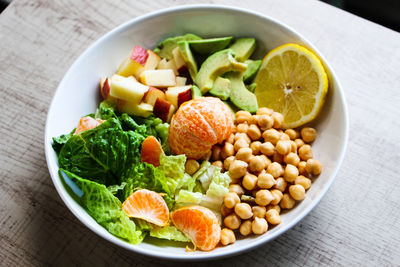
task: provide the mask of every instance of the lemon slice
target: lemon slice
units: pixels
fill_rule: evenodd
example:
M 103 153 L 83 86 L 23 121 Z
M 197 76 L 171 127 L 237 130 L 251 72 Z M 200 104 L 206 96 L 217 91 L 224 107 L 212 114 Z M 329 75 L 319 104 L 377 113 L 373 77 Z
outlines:
M 257 85 L 255 92 L 260 107 L 268 107 L 284 115 L 283 128 L 294 128 L 304 124 L 312 120 L 317 116 L 323 105 L 328 88 L 328 82 L 327 75 L 321 62 L 317 56 L 309 50 L 297 44 L 285 44 L 273 50 L 267 54 L 263 60 L 255 81 Z

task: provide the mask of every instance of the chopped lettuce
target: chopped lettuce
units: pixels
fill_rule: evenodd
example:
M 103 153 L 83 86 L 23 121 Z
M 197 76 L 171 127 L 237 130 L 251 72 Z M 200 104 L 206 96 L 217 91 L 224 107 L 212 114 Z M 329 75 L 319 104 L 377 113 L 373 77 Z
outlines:
M 81 205 L 96 222 L 97 222 L 112 234 L 131 243 L 136 244 L 140 243 L 143 239 L 145 235 L 139 228 L 137 228 L 134 222 L 130 220 L 126 213 L 122 209 L 122 205 L 119 199 L 112 194 L 104 185 L 82 178 L 66 170 L 60 169 L 60 175 L 68 185 L 72 184 L 67 179 L 71 179 L 78 188 L 72 188 L 78 198 Z
M 52 145 L 53 148 L 57 154 L 59 154 L 61 150 L 61 149 L 64 145 L 73 135 L 76 129 L 75 127 L 71 132 L 67 134 L 63 134 L 57 137 L 53 137 L 52 140 L 53 140 Z
M 152 226 L 150 230 L 150 236 L 162 239 L 172 240 L 176 241 L 185 242 L 190 242 L 190 239 L 184 234 L 180 231 L 174 226 L 166 226 L 164 227 Z
M 117 118 L 117 116 L 115 113 L 116 108 L 116 104 L 115 102 L 107 101 L 106 100 L 101 102 L 96 112 L 94 117 L 97 118 L 104 120 L 106 120 L 112 118 Z

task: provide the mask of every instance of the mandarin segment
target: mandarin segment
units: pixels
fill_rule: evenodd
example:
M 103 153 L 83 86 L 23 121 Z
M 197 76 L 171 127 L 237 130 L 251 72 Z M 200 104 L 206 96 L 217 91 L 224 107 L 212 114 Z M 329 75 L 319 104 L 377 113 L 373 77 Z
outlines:
M 210 210 L 204 207 L 200 206 L 186 206 L 172 212 L 171 217 L 173 224 L 187 236 L 191 239 L 195 246 L 204 251 L 209 251 L 214 249 L 220 240 L 221 232 L 221 228 L 218 220 L 214 213 Z
M 167 205 L 161 195 L 156 192 L 145 189 L 141 189 L 131 194 L 125 201 L 122 206 L 122 208 L 127 214 L 130 217 L 142 219 L 149 222 L 159 226 L 165 226 L 169 225 L 169 210 Z
M 198 159 L 205 155 L 211 148 L 214 145 L 221 142 L 230 136 L 233 130 L 233 119 L 231 111 L 229 109 L 220 99 L 212 97 L 202 97 L 186 102 L 181 105 L 176 114 L 172 118 L 169 130 L 169 143 L 175 154 L 184 154 L 189 158 Z

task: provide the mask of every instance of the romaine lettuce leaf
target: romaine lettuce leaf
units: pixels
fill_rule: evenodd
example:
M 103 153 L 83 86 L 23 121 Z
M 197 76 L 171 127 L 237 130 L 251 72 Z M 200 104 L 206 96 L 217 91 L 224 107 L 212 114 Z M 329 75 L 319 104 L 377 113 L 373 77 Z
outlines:
M 60 169 L 59 173 L 66 183 L 70 185 L 68 178 L 72 180 L 79 190 L 71 188 L 76 194 L 82 207 L 87 211 L 89 215 L 112 234 L 131 243 L 136 244 L 140 243 L 143 240 L 145 233 L 136 227 L 135 223 L 129 219 L 126 213 L 122 209 L 122 205 L 119 199 L 112 194 L 104 185 L 82 178 L 66 170 Z
M 115 113 L 116 108 L 116 104 L 117 103 L 105 100 L 101 102 L 95 114 L 95 118 L 98 118 L 103 120 L 107 120 L 111 118 L 117 118 L 117 116 Z
M 190 242 L 190 239 L 186 236 L 174 226 L 167 226 L 163 227 L 153 226 L 150 230 L 150 236 L 162 239 L 172 240 L 176 241 L 185 242 Z
M 56 153 L 59 154 L 61 150 L 61 149 L 66 142 L 72 137 L 76 129 L 75 127 L 69 134 L 63 134 L 57 137 L 53 137 L 52 140 L 52 146 Z

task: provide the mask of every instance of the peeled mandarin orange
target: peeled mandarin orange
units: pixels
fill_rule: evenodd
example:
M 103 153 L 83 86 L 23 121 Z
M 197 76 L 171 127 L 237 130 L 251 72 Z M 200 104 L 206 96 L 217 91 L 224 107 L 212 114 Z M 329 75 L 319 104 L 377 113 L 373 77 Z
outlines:
M 233 117 L 231 112 L 227 106 L 218 98 L 212 97 L 201 97 L 189 101 L 182 104 L 176 113 L 172 118 L 169 130 L 169 144 L 175 154 L 184 154 L 189 158 L 196 159 L 200 158 L 209 152 L 212 146 L 228 138 L 232 132 L 233 128 Z
M 148 136 L 143 142 L 141 152 L 141 162 L 146 162 L 151 164 L 157 168 L 160 164 L 160 157 L 162 153 L 163 155 L 163 150 L 161 145 L 158 141 L 154 136 Z
M 95 119 L 91 117 L 87 116 L 80 119 L 79 123 L 74 133 L 74 134 L 78 134 L 84 131 L 90 130 L 97 127 L 98 126 L 104 122 L 104 120 L 99 119 Z
M 218 220 L 214 213 L 210 210 L 204 207 L 200 206 L 186 206 L 172 212 L 171 217 L 173 224 L 187 236 L 189 237 L 195 246 L 204 251 L 209 251 L 214 249 L 220 240 L 221 228 Z
M 145 189 L 141 189 L 131 194 L 125 201 L 122 205 L 123 210 L 126 212 L 129 217 L 139 218 L 159 226 L 165 226 L 169 225 L 169 210 L 167 205 L 162 197 L 159 193 Z

